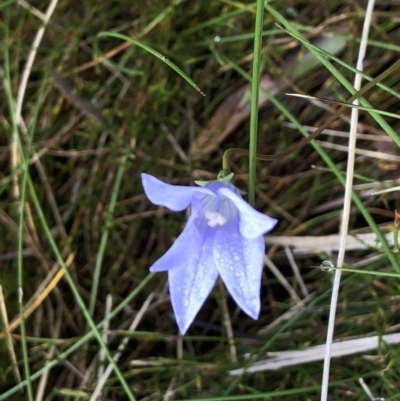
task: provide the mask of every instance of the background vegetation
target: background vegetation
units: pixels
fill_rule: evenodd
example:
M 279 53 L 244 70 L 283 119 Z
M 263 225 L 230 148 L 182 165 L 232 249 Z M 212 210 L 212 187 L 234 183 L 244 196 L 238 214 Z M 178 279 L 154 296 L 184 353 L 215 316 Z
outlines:
M 168 296 L 165 274 L 149 274 L 149 266 L 166 251 L 184 226 L 185 216 L 154 207 L 143 194 L 139 173 L 146 172 L 173 184 L 193 184 L 194 180 L 214 179 L 221 168 L 222 152 L 231 147 L 249 147 L 249 83 L 242 71 L 251 74 L 256 4 L 225 0 L 201 1 L 31 1 L 17 0 L 0 3 L 1 50 L 0 157 L 0 254 L 1 314 L 0 325 L 0 399 L 23 400 L 161 400 L 314 400 L 320 397 L 322 360 L 265 371 L 233 375 L 229 372 L 266 358 L 266 353 L 302 349 L 325 342 L 333 273 L 319 268 L 322 261 L 336 262 L 346 166 L 350 108 L 342 112 L 316 141 L 278 160 L 257 162 L 256 208 L 280 220 L 278 226 L 267 239 L 270 264 L 263 269 L 261 317 L 256 322 L 244 315 L 217 285 L 184 339 L 178 333 Z M 302 140 L 304 133 L 292 123 L 319 128 L 337 110 L 336 104 L 285 96 L 286 91 L 343 101 L 351 96 L 340 79 L 353 80 L 366 6 L 366 1 L 270 1 L 264 15 L 261 86 L 266 90 L 260 100 L 258 153 L 277 154 Z M 398 277 L 387 277 L 387 273 L 400 273 L 393 233 L 394 210 L 400 208 L 397 190 L 376 195 L 376 191 L 399 187 L 398 118 L 384 115 L 386 126 L 370 111 L 361 111 L 356 155 L 354 190 L 361 200 L 351 208 L 350 231 L 356 245 L 348 247 L 345 262 L 352 271 L 343 273 L 335 332 L 335 340 L 397 333 L 400 314 Z M 329 393 L 332 400 L 369 400 L 359 381 L 361 377 L 376 398 L 400 399 L 400 360 L 398 347 L 381 342 L 378 347 L 332 360 Z M 379 0 L 375 6 L 364 69 L 367 76 L 377 77 L 399 59 L 399 5 L 397 1 Z M 374 109 L 398 114 L 399 69 L 363 96 Z M 237 185 L 246 191 L 248 164 L 246 156 L 231 159 Z M 198 85 L 204 96 L 165 63 L 142 47 L 148 46 L 178 66 Z M 316 61 L 295 32 L 320 48 L 334 70 Z M 107 357 L 119 355 L 111 371 Z M 115 34 L 135 39 L 135 43 Z M 284 278 L 274 273 L 274 265 Z

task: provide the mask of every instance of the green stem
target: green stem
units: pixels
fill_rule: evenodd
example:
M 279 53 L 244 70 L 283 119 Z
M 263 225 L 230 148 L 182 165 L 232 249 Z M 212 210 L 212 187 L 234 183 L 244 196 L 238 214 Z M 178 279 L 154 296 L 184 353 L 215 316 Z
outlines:
M 255 26 L 254 46 L 253 67 L 251 90 L 251 102 L 250 125 L 249 155 L 249 168 L 248 199 L 250 204 L 254 206 L 255 194 L 256 166 L 257 141 L 258 127 L 259 92 L 261 57 L 262 31 L 263 27 L 264 4 L 264 0 L 257 0 L 257 4 Z
M 20 190 L 20 194 L 18 202 L 18 211 L 19 215 L 18 219 L 17 260 L 18 303 L 21 322 L 20 321 L 21 343 L 24 369 L 27 385 L 27 394 L 30 401 L 34 400 L 32 384 L 30 378 L 29 353 L 26 338 L 27 338 L 24 314 L 23 299 L 23 246 L 24 208 L 26 192 L 26 185 L 28 173 L 28 165 L 23 159 L 20 166 L 23 172 L 22 183 Z M 4 42 L 4 80 L 7 100 L 10 113 L 12 130 L 12 136 L 19 142 L 20 140 L 13 96 L 11 86 L 11 79 L 8 41 L 9 35 L 8 29 L 10 22 L 10 7 L 6 7 L 6 22 L 4 25 L 4 37 L 6 38 Z M 22 148 L 20 142 L 18 147 L 21 152 Z M 17 177 L 16 182 L 19 182 Z
M 224 153 L 222 159 L 222 170 L 225 176 L 231 172 L 230 165 L 230 157 L 231 149 L 227 149 Z
M 102 265 L 111 225 L 111 221 L 114 211 L 119 191 L 126 165 L 127 156 L 123 156 L 118 169 L 117 173 L 114 187 L 112 193 L 110 203 L 108 210 L 106 214 L 106 220 L 104 226 L 103 233 L 101 239 L 99 248 L 96 259 L 93 277 L 92 286 L 88 310 L 90 315 L 93 317 L 97 297 Z
M 21 338 L 21 342 L 23 354 L 25 376 L 27 377 L 28 383 L 27 390 L 28 388 L 28 397 L 29 401 L 33 401 L 34 399 L 32 384 L 30 378 L 29 356 L 29 352 L 26 339 L 27 337 L 24 313 L 23 296 L 23 248 L 24 226 L 24 209 L 26 193 L 26 186 L 28 174 L 28 163 L 22 162 L 23 175 L 20 198 L 18 207 L 19 211 L 18 238 L 18 256 L 17 260 L 18 268 L 18 288 L 19 292 L 18 296 L 19 300 L 19 310 L 21 322 L 20 324 Z M 16 131 L 15 134 L 19 140 L 19 136 Z M 20 150 L 23 147 L 19 146 Z

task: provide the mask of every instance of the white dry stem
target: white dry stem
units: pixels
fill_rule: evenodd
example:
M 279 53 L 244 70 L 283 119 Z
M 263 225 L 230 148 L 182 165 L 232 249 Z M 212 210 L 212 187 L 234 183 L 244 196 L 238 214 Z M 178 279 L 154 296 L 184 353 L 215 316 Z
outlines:
M 94 375 L 94 373 L 93 373 L 98 366 L 99 362 L 99 353 L 97 353 L 92 359 L 89 364 L 89 365 L 85 367 L 84 373 L 80 382 L 79 387 L 80 390 L 85 389 L 87 384 L 91 380 L 93 379 Z M 83 398 L 78 395 L 74 398 L 74 401 L 81 401 L 82 399 Z
M 177 379 L 177 375 L 174 375 L 170 381 L 169 385 L 167 390 L 163 396 L 163 401 L 169 401 L 174 399 L 175 397 L 175 391 L 173 390 L 175 386 Z
M 308 290 L 301 275 L 300 271 L 294 258 L 291 250 L 289 246 L 285 246 L 284 250 L 287 258 L 295 276 L 300 288 L 304 298 L 306 298 L 309 294 Z
M 264 261 L 264 262 L 277 279 L 281 284 L 287 291 L 295 304 L 300 303 L 302 302 L 300 297 L 299 296 L 287 280 L 268 256 L 265 256 Z
M 0 315 L 3 322 L 5 335 L 11 362 L 12 369 L 17 383 L 21 383 L 21 377 L 14 348 L 13 339 L 9 330 L 8 329 L 9 325 L 7 312 L 5 303 L 5 299 L 3 295 L 2 287 L 0 284 Z
M 37 32 L 33 42 L 31 51 L 30 52 L 24 69 L 22 75 L 21 81 L 19 87 L 16 106 L 16 114 L 17 124 L 19 124 L 21 116 L 23 102 L 29 77 L 37 52 L 39 46 L 44 34 L 46 26 L 50 20 L 51 17 L 57 5 L 58 0 L 52 0 L 49 5 L 46 11 L 45 18 L 42 25 Z
M 298 303 L 294 305 L 286 312 L 281 315 L 267 326 L 262 328 L 257 331 L 257 335 L 262 335 L 264 336 L 270 333 L 274 329 L 282 324 L 282 323 L 291 319 L 295 316 L 299 314 L 302 309 L 315 297 L 315 293 L 311 293 L 306 297 Z
M 104 365 L 106 358 L 105 350 L 102 347 L 99 352 L 99 358 L 98 379 L 99 379 L 103 376 L 104 372 Z M 111 313 L 113 303 L 111 294 L 107 294 L 106 299 L 104 316 L 105 318 Z M 104 344 L 108 344 L 108 333 L 110 321 L 106 319 L 103 328 L 102 338 L 104 342 Z
M 57 5 L 58 0 L 52 0 L 49 5 L 46 11 L 42 26 L 38 30 L 34 39 L 31 50 L 29 53 L 22 75 L 18 91 L 15 109 L 16 124 L 20 125 L 21 121 L 23 103 L 29 78 L 36 55 L 39 46 L 44 34 L 46 26 L 48 23 Z M 17 132 L 13 132 L 10 145 L 11 153 L 11 167 L 13 171 L 19 163 Z M 19 198 L 19 188 L 17 175 L 14 175 L 13 184 L 13 194 L 16 200 Z
M 394 141 L 390 137 L 382 135 L 357 133 L 357 139 L 376 142 L 386 142 L 391 143 Z M 321 132 L 320 136 L 321 135 L 326 135 L 343 138 L 349 138 L 349 132 L 345 131 L 340 131 L 332 129 L 326 129 Z M 311 126 L 303 125 L 302 127 L 308 132 L 313 133 L 317 128 Z M 283 125 L 289 128 L 297 129 L 297 125 L 293 123 L 287 122 Z
M 383 152 L 369 150 L 363 149 L 355 149 L 355 154 L 366 157 L 371 158 L 377 159 L 384 160 L 388 162 L 396 162 L 396 163 L 400 162 L 400 156 L 390 154 Z M 350 149 L 344 145 L 336 144 L 324 141 L 316 140 L 316 142 L 322 147 L 327 149 L 331 149 L 342 152 L 347 153 Z
M 306 363 L 316 362 L 322 360 L 326 351 L 327 344 L 321 344 L 316 346 L 312 346 L 302 350 L 291 350 L 276 352 L 267 352 L 268 359 L 255 362 L 249 367 L 232 370 L 228 374 L 235 375 L 240 375 L 244 373 L 252 373 L 256 372 L 277 370 L 291 366 L 302 366 Z M 330 349 L 332 358 L 337 358 L 356 354 L 363 353 L 377 349 L 381 343 L 385 343 L 391 345 L 396 345 L 400 344 L 400 333 L 394 333 L 380 336 L 373 336 L 339 341 L 331 344 Z
M 96 387 L 93 392 L 90 398 L 90 401 L 97 401 L 99 398 L 102 390 L 108 378 L 112 372 L 113 367 L 110 363 L 104 372 L 103 376 L 99 378 Z M 131 325 L 128 330 L 131 331 L 135 331 L 143 316 L 149 307 L 154 297 L 154 293 L 151 293 L 143 304 L 139 311 L 135 317 Z M 113 358 L 115 362 L 118 362 L 129 341 L 129 337 L 125 337 L 121 342 L 116 353 Z
M 24 0 L 18 0 L 17 3 L 22 7 L 26 9 L 32 13 L 32 15 L 34 15 L 42 21 L 45 22 L 46 20 L 46 15 L 44 14 L 39 10 Z
M 221 304 L 223 320 L 225 327 L 227 335 L 229 348 L 231 356 L 231 360 L 234 364 L 238 362 L 236 346 L 235 345 L 234 335 L 228 307 L 226 296 L 226 291 L 224 286 L 222 280 L 218 280 L 218 285 L 220 288 L 221 300 Z
M 36 392 L 35 401 L 41 401 L 45 399 L 45 392 L 46 388 L 50 374 L 50 370 L 46 370 L 43 375 L 40 379 Z M 54 325 L 51 326 L 52 330 L 52 338 L 59 338 L 60 331 L 62 326 L 62 318 L 60 313 Z M 45 357 L 46 361 L 46 365 L 53 359 L 57 349 L 55 344 L 50 347 L 50 348 Z
M 85 370 L 83 377 L 78 388 L 82 389 L 86 387 L 88 382 L 93 376 L 93 372 L 97 367 L 97 378 L 99 381 L 104 374 L 104 368 L 106 357 L 105 350 L 102 347 L 92 360 L 90 364 Z M 104 313 L 105 320 L 103 325 L 101 326 L 102 334 L 102 339 L 106 346 L 109 342 L 108 337 L 109 339 L 110 320 L 106 317 L 110 315 L 112 309 L 113 303 L 112 295 L 107 293 L 106 297 Z M 80 401 L 81 397 L 77 396 L 74 400 L 76 401 Z
M 358 119 L 358 109 L 352 107 L 347 169 L 345 189 L 344 202 L 341 227 L 341 238 L 337 263 L 338 268 L 335 272 L 333 284 L 330 310 L 327 333 L 326 345 L 321 390 L 321 401 L 327 401 L 328 395 L 329 375 L 335 319 L 341 276 L 341 268 L 343 265 L 346 248 L 346 243 L 351 205 L 353 179 L 357 129 Z M 366 12 L 357 63 L 357 70 L 363 71 L 363 61 L 365 56 L 369 31 L 375 0 L 369 0 Z M 361 81 L 362 77 L 359 73 L 355 75 L 354 88 L 358 91 L 361 87 Z M 359 103 L 356 99 L 353 104 L 358 105 Z
M 361 386 L 371 401 L 377 401 L 377 398 L 373 396 L 373 395 L 368 386 L 363 379 L 364 378 L 359 378 L 359 382 Z
M 400 186 L 396 186 L 398 187 L 389 188 L 376 192 L 375 192 L 370 195 L 380 195 L 386 193 L 397 191 L 400 191 Z
M 335 235 L 315 236 L 270 236 L 266 237 L 266 245 L 280 245 L 286 247 L 291 247 L 294 254 L 298 255 L 305 254 L 314 254 L 317 252 L 329 254 L 333 252 L 337 252 L 341 245 L 341 236 L 334 234 Z M 372 232 L 365 232 L 367 233 L 348 234 L 346 240 L 346 250 L 363 250 L 373 248 L 381 249 L 380 243 L 377 239 L 376 234 Z M 389 246 L 393 246 L 393 232 L 383 233 Z M 381 226 L 380 229 L 384 231 L 386 227 Z

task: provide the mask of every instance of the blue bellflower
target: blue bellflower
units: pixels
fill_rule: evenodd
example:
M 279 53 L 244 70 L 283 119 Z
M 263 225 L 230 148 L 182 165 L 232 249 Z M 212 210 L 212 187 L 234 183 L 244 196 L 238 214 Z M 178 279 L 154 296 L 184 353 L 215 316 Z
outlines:
M 153 264 L 150 270 L 154 272 L 168 271 L 169 289 L 175 317 L 181 333 L 185 333 L 213 288 L 218 276 L 221 277 L 228 291 L 243 311 L 254 319 L 258 318 L 260 311 L 260 288 L 265 248 L 263 236 L 275 226 L 277 220 L 257 211 L 244 201 L 238 189 L 230 183 L 221 181 L 211 181 L 201 187 L 181 186 L 169 185 L 148 174 L 142 174 L 142 181 L 145 193 L 153 204 L 165 207 L 173 211 L 182 211 L 191 205 L 191 212 L 184 230 L 165 254 Z

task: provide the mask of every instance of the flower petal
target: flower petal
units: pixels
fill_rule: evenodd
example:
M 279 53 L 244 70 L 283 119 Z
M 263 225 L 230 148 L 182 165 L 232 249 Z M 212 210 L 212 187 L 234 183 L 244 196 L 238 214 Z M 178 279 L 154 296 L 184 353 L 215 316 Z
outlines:
M 204 239 L 194 223 L 191 215 L 183 231 L 175 241 L 169 250 L 151 266 L 150 271 L 153 272 L 169 271 L 171 269 L 177 269 L 182 268 L 195 269 L 199 260 Z
M 168 273 L 170 295 L 176 320 L 181 333 L 184 335 L 211 291 L 215 283 L 218 276 L 218 271 L 215 264 L 213 256 L 213 236 L 209 228 L 202 233 L 204 241 L 200 243 L 200 255 L 188 255 L 187 264 L 183 265 L 176 269 L 171 269 Z
M 254 239 L 270 231 L 276 224 L 277 220 L 257 211 L 239 196 L 227 188 L 221 188 L 216 192 L 232 201 L 239 210 L 240 218 L 240 232 L 245 238 Z
M 148 198 L 153 204 L 166 207 L 171 210 L 176 211 L 181 211 L 187 208 L 190 204 L 194 195 L 198 193 L 203 193 L 207 195 L 215 196 L 213 192 L 203 187 L 182 186 L 178 186 L 167 184 L 156 178 L 143 172 L 141 175 L 144 190 Z
M 254 319 L 258 318 L 260 311 L 260 292 L 261 278 L 265 248 L 264 238 L 261 236 L 252 239 L 243 237 L 240 231 L 238 221 L 232 221 L 221 228 L 215 239 L 214 248 L 214 256 L 218 270 L 229 292 L 239 306 L 243 311 Z
M 204 186 L 207 188 L 217 195 L 218 195 L 218 191 L 222 188 L 225 188 L 234 193 L 236 193 L 241 199 L 240 191 L 235 186 L 228 182 L 215 180 L 214 181 L 206 182 L 208 183 Z

